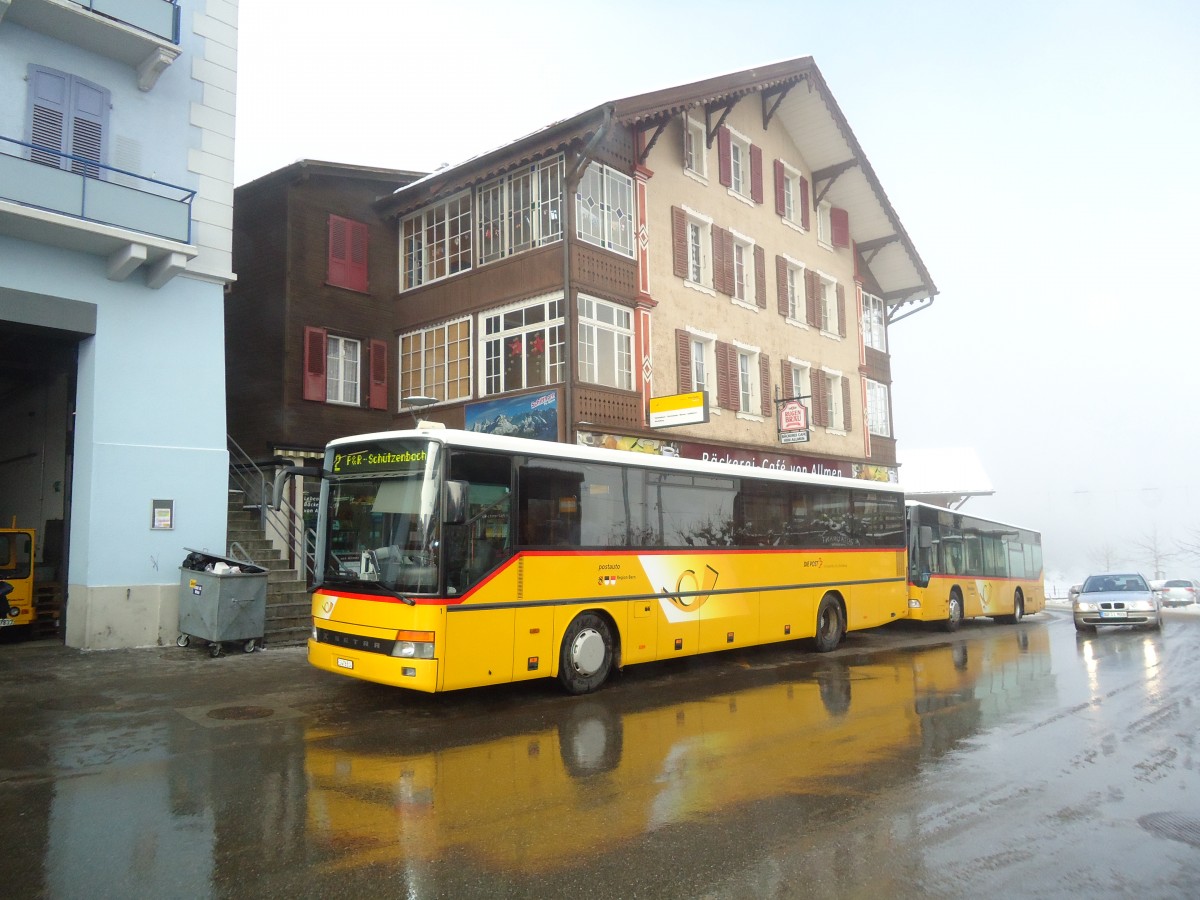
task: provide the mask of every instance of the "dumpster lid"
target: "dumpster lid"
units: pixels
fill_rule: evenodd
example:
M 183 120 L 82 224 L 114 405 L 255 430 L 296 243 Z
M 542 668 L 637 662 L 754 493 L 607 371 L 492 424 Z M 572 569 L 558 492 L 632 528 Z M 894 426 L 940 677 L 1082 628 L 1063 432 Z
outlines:
M 192 555 L 203 557 L 206 563 L 224 562 L 226 565 L 239 567 L 243 573 L 252 574 L 267 572 L 267 568 L 248 559 L 240 559 L 218 555 L 205 550 L 201 550 L 185 547 L 185 551 Z

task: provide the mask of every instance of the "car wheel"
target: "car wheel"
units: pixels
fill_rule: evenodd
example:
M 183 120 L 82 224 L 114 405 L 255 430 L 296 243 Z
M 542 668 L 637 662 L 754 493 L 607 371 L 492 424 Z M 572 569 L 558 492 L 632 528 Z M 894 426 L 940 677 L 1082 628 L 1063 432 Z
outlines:
M 609 625 L 603 618 L 589 612 L 578 616 L 572 621 L 563 638 L 559 666 L 559 681 L 570 694 L 581 694 L 594 691 L 606 680 L 612 667 L 614 656 L 614 644 Z

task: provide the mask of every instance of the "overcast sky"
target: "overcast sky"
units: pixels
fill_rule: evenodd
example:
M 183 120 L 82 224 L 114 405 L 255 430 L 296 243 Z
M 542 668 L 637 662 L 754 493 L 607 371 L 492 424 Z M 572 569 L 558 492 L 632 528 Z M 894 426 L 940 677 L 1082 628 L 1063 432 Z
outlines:
M 814 57 L 941 293 L 932 306 L 891 329 L 894 421 L 900 452 L 949 447 L 974 448 L 995 488 L 994 497 L 969 500 L 964 509 L 1043 531 L 1049 581 L 1067 583 L 1102 565 L 1106 554 L 1153 577 L 1153 560 L 1134 544 L 1200 544 L 1200 318 L 1191 268 L 1198 249 L 1200 197 L 1200 4 L 1192 0 L 1016 0 L 1003 4 L 878 0 L 668 3 L 614 0 L 604 4 L 443 2 L 417 5 L 384 0 L 240 2 L 236 184 L 248 181 L 302 158 L 425 171 L 463 160 L 609 100 L 797 57 Z M 1167 562 L 1167 575 L 1200 577 L 1200 556 Z

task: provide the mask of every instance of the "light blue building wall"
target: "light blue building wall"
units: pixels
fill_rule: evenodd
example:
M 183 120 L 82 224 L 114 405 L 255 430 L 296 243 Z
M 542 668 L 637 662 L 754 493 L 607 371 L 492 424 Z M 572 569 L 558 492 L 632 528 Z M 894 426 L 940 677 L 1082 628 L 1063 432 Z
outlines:
M 228 485 L 225 415 L 223 292 L 230 280 L 237 3 L 224 0 L 179 0 L 179 43 L 78 8 L 53 0 L 0 0 L 0 139 L 9 164 L 0 166 L 0 337 L 19 350 L 21 341 L 74 346 L 73 395 L 52 378 L 34 394 L 0 365 L 0 416 L 21 410 L 17 434 L 25 449 L 15 466 L 0 467 L 0 521 L 42 526 L 57 515 L 65 518 L 68 554 L 57 576 L 66 581 L 65 638 L 69 645 L 90 648 L 145 646 L 171 642 L 178 632 L 179 565 L 190 547 L 225 553 Z M 42 176 L 72 188 L 69 159 L 61 170 L 29 162 L 29 66 L 33 64 L 91 82 L 110 91 L 100 178 L 75 178 L 85 196 L 84 213 L 38 199 Z M 186 235 L 165 232 L 139 210 L 148 188 L 153 200 L 185 215 Z M 108 190 L 115 216 L 94 221 L 95 199 Z M 133 0 L 127 8 L 157 13 L 163 0 Z M 154 507 L 171 509 L 171 518 L 154 520 Z M 37 489 L 25 488 L 37 472 Z

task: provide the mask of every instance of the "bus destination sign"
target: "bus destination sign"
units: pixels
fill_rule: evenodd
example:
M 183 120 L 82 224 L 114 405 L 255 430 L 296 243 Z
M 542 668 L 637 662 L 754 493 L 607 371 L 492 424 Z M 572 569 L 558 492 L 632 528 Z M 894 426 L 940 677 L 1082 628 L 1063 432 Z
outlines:
M 380 472 L 419 470 L 423 469 L 428 458 L 428 451 L 424 449 L 414 449 L 402 446 L 379 446 L 375 447 L 343 451 L 339 448 L 334 450 L 331 468 L 332 474 L 339 475 Z

